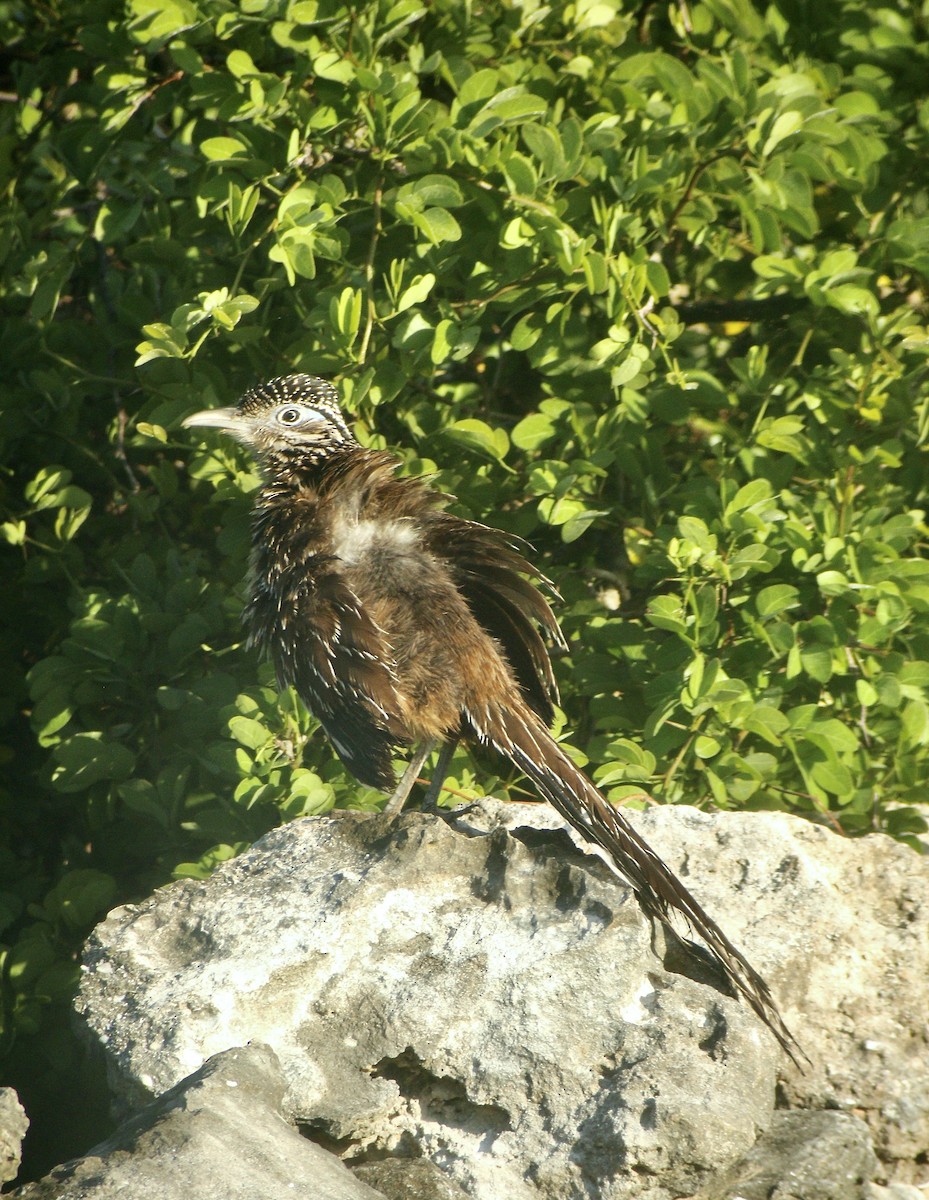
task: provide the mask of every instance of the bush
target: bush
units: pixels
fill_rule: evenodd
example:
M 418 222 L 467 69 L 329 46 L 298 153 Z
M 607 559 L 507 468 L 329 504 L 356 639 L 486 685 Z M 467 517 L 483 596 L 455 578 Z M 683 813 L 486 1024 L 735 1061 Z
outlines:
M 31 7 L 0 0 L 5 78 L 0 116 L 3 185 L 2 386 L 3 738 L 0 1049 L 35 1110 L 71 1068 L 65 1019 L 82 939 L 107 908 L 180 875 L 203 875 L 282 819 L 343 805 L 375 807 L 379 797 L 348 780 L 312 719 L 242 647 L 239 620 L 254 468 L 238 449 L 215 437 L 205 449 L 178 430 L 181 417 L 292 369 L 336 377 L 363 442 L 400 448 L 408 474 L 432 473 L 460 510 L 530 539 L 564 597 L 563 622 L 573 653 L 559 668 L 570 739 L 610 797 L 792 810 L 852 834 L 878 829 L 906 839 L 927 828 L 919 812 L 929 750 L 929 561 L 925 555 L 926 277 L 929 273 L 927 27 L 916 5 L 777 0 L 762 11 L 745 0 L 640 5 L 582 0 L 564 6 L 314 0 L 128 0 L 86 0 Z M 458 791 L 519 789 L 460 752 L 452 774 Z

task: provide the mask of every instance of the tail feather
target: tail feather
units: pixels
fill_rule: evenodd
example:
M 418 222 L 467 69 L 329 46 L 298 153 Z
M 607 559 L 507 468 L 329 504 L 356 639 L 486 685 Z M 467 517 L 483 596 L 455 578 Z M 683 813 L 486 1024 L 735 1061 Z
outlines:
M 530 778 L 539 792 L 582 836 L 605 851 L 612 866 L 630 882 L 647 916 L 655 918 L 672 930 L 671 912 L 676 909 L 703 940 L 733 986 L 765 1024 L 792 1061 L 800 1068 L 800 1058 L 808 1059 L 783 1020 L 766 982 L 668 867 L 626 820 L 571 761 L 532 711 L 527 707 L 518 710 L 498 709 L 481 714 L 486 718 L 474 729 L 480 739 L 496 748 Z

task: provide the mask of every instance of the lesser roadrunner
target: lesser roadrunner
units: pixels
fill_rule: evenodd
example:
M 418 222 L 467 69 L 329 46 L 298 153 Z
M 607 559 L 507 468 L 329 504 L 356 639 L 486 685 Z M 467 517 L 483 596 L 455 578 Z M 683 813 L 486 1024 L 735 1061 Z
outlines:
M 257 458 L 264 479 L 254 508 L 250 597 L 245 614 L 251 641 L 273 660 L 282 686 L 291 684 L 322 725 L 343 763 L 360 782 L 387 791 L 395 786 L 392 753 L 398 745 L 417 747 L 389 807 L 400 807 L 434 745 L 453 745 L 460 736 L 493 748 L 528 776 L 540 794 L 630 882 L 645 913 L 671 929 L 670 910 L 677 910 L 701 937 L 729 979 L 795 1062 L 800 1049 L 782 1020 L 766 983 L 666 865 L 566 755 L 548 731 L 556 689 L 546 642 L 563 642 L 555 617 L 538 586 L 548 583 L 506 534 L 445 512 L 448 498 L 420 479 L 397 477 L 398 462 L 390 453 L 362 448 L 347 426 L 333 385 L 313 376 L 291 374 L 247 391 L 237 407 L 201 411 L 187 418 L 185 426 L 214 426 L 242 441 Z

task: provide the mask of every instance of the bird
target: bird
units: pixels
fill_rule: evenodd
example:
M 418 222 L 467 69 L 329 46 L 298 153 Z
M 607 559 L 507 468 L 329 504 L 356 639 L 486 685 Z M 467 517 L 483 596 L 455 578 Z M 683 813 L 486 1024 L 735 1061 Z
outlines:
M 674 912 L 700 937 L 734 993 L 742 996 L 797 1067 L 806 1056 L 780 1014 L 768 985 L 672 871 L 569 757 L 549 731 L 558 695 L 551 648 L 566 646 L 548 596 L 555 591 L 517 538 L 447 511 L 452 499 L 425 479 L 399 475 L 400 460 L 387 451 L 362 447 L 347 424 L 333 383 L 312 375 L 290 373 L 247 390 L 235 406 L 197 411 L 182 421 L 186 428 L 216 428 L 245 445 L 257 462 L 262 482 L 253 505 L 249 596 L 243 613 L 250 643 L 273 662 L 281 688 L 291 686 L 319 722 L 344 766 L 361 783 L 393 794 L 385 807 L 393 813 L 403 806 L 425 761 L 438 745 L 442 748 L 428 799 L 434 799 L 458 739 L 488 747 L 522 771 L 538 792 L 631 886 L 645 915 L 675 933 Z M 398 785 L 392 763 L 397 750 L 409 747 L 412 755 Z

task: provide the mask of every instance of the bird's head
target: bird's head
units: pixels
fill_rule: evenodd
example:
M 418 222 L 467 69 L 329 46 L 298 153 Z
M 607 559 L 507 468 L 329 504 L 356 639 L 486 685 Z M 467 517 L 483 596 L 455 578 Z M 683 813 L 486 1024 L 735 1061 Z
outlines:
M 183 421 L 183 427 L 212 427 L 220 429 L 243 443 L 261 460 L 300 458 L 318 461 L 343 445 L 354 445 L 356 441 L 346 423 L 338 403 L 338 394 L 332 384 L 315 376 L 296 374 L 273 379 L 246 392 L 235 407 L 210 409 L 194 413 Z

